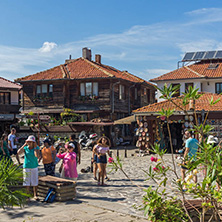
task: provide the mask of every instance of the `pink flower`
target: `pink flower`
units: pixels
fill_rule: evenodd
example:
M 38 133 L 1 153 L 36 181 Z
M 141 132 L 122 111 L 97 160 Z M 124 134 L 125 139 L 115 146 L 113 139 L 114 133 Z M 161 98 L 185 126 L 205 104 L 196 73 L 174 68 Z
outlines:
M 162 166 L 162 169 L 165 170 L 165 168 L 166 167 Z
M 112 157 L 109 157 L 108 161 L 109 163 L 113 163 L 114 161 Z
M 153 169 L 154 171 L 158 171 L 159 169 L 155 167 Z
M 157 162 L 158 159 L 157 158 L 152 156 L 150 160 L 153 162 Z

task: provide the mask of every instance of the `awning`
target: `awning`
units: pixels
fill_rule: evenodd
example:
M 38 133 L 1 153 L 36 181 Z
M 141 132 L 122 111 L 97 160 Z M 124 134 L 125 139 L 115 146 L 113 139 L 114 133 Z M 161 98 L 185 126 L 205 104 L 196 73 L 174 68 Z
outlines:
M 45 108 L 33 107 L 33 108 L 25 110 L 24 110 L 20 113 L 25 114 L 33 113 L 36 114 L 44 114 L 44 113 L 46 114 L 53 113 L 51 114 L 56 113 L 60 113 L 64 111 L 64 109 L 62 108 L 54 108 L 56 109 L 50 108 Z
M 118 125 L 123 124 L 132 124 L 130 123 L 137 121 L 135 119 L 135 115 L 131 115 L 133 116 L 129 116 L 118 120 L 114 121 L 114 125 L 117 125 L 120 124 Z
M 70 122 L 66 124 L 71 125 L 80 125 L 85 126 L 83 125 L 88 126 L 110 126 L 114 124 L 113 122 L 98 122 L 100 123 L 92 122 Z

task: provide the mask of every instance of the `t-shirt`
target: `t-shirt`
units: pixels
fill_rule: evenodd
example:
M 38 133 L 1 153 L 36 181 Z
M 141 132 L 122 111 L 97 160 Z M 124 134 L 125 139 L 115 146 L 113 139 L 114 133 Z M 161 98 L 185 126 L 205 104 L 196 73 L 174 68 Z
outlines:
M 109 151 L 109 147 L 103 147 L 99 145 L 97 145 L 96 148 L 98 152 L 99 153 L 104 154 Z
M 17 147 L 15 144 L 16 136 L 13 134 L 9 134 L 8 137 L 8 141 L 11 141 L 11 144 L 10 148 L 16 149 Z
M 196 153 L 198 149 L 198 143 L 199 143 L 197 139 L 193 138 L 190 138 L 186 140 L 186 147 L 189 148 L 188 157 L 190 158 L 194 158 L 195 160 L 196 156 Z
M 44 147 L 41 151 L 43 160 L 43 164 L 48 164 L 53 162 L 52 156 L 52 152 L 56 150 L 55 149 L 52 145 L 51 148 L 49 146 L 48 148 Z
M 23 168 L 34 168 L 38 167 L 38 160 L 36 156 L 35 157 L 34 149 L 40 150 L 39 149 L 39 147 L 38 146 L 33 149 L 30 150 L 28 146 L 25 146 L 24 148 L 24 152 L 25 156 L 24 157 L 24 161 Z

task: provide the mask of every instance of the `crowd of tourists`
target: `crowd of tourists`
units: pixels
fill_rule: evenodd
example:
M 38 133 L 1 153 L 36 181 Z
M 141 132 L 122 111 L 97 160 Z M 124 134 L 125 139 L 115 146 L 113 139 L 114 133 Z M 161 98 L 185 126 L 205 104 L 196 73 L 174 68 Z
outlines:
M 55 176 L 55 168 L 56 164 L 60 162 L 59 172 L 61 178 L 77 181 L 78 176 L 77 169 L 77 165 L 81 163 L 81 154 L 80 147 L 79 143 L 75 141 L 75 136 L 74 134 L 70 136 L 69 141 L 65 143 L 64 147 L 59 148 L 58 153 L 53 145 L 52 140 L 48 137 L 43 140 L 43 144 L 40 148 L 37 144 L 35 136 L 31 135 L 26 139 L 24 144 L 19 148 L 17 147 L 16 142 L 16 129 L 12 127 L 10 135 L 4 134 L 2 135 L 0 147 L 0 159 L 5 159 L 13 163 L 11 155 L 15 155 L 17 161 L 19 166 L 21 166 L 19 155 L 24 154 L 23 173 L 23 186 L 27 187 L 27 192 L 29 192 L 31 187 L 33 187 L 34 199 L 38 200 L 37 194 L 38 178 L 38 167 L 40 162 L 42 161 L 46 175 Z M 93 149 L 92 156 L 92 161 L 94 168 L 94 179 L 98 181 L 98 185 L 105 186 L 104 179 L 106 175 L 107 154 L 109 154 L 110 144 L 111 146 L 110 140 L 106 136 L 102 136 L 96 143 Z M 99 171 L 97 178 L 97 170 Z

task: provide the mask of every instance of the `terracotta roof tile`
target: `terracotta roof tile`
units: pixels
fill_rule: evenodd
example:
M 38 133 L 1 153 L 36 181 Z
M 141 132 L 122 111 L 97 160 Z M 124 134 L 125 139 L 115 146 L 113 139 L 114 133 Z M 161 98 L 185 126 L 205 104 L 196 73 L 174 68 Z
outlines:
M 143 83 L 143 82 L 152 86 L 154 86 L 154 84 L 148 82 L 136 76 L 125 71 L 121 71 L 110 66 L 99 64 L 95 62 L 82 58 L 77 58 L 79 59 L 71 60 L 69 61 L 64 64 L 55 67 L 51 69 L 47 70 L 31 75 L 17 79 L 15 80 L 18 82 L 28 81 L 41 80 L 60 79 L 65 78 L 76 79 L 97 78 L 117 78 L 126 80 L 137 83 Z
M 0 88 L 5 88 L 9 89 L 7 88 L 14 89 L 18 89 L 18 90 L 22 88 L 22 86 L 18 84 L 6 79 L 2 77 L 0 77 Z
M 215 61 L 212 63 L 214 63 L 218 64 L 218 67 L 215 69 L 210 69 L 209 66 L 212 62 L 206 61 L 202 61 L 204 62 L 198 62 L 188 66 L 185 66 L 173 71 L 160 76 L 156 78 L 149 80 L 153 82 L 168 80 L 184 79 L 197 78 L 221 78 L 222 76 L 222 61 Z
M 206 111 L 222 111 L 222 95 L 215 94 L 211 93 L 204 93 L 196 102 L 195 106 L 197 111 L 200 111 L 204 109 Z M 175 111 L 183 111 L 174 105 L 174 104 L 167 100 L 160 102 L 148 105 L 149 106 L 145 106 L 133 111 L 133 113 L 144 113 L 144 112 L 148 113 L 152 113 L 160 111 L 163 109 L 175 109 Z M 177 97 L 173 98 L 174 103 L 181 106 L 182 104 L 182 99 L 181 101 L 182 95 L 181 97 Z M 213 106 L 211 106 L 210 107 L 209 102 L 213 96 L 213 98 L 214 101 L 218 99 L 219 98 L 221 99 L 218 103 Z M 186 108 L 187 111 L 189 108 L 188 104 L 185 108 Z

